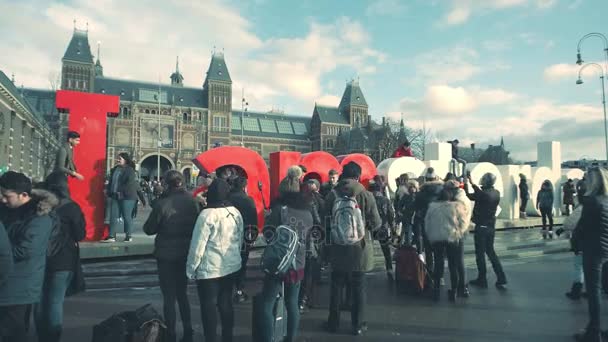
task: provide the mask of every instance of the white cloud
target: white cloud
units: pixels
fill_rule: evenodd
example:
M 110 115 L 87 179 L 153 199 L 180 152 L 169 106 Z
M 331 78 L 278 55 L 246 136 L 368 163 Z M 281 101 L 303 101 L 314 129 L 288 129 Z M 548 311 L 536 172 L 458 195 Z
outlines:
M 31 6 L 24 2 L 7 2 L 0 13 L 0 44 L 10 53 L 3 56 L 2 69 L 8 74 L 15 72 L 18 85 L 22 83 L 27 87 L 48 88 L 48 74 L 61 69 L 61 59 L 71 37 L 74 17 L 78 20 L 78 27 L 84 30 L 85 22 L 89 23 L 89 40 L 94 53 L 97 40 L 102 42 L 102 61 L 105 76 L 155 82 L 160 78 L 165 84 L 173 70 L 176 56 L 180 55 L 180 67 L 186 86 L 201 87 L 213 47 L 225 51 L 226 62 L 234 83 L 233 93 L 240 103 L 240 88 L 245 86 L 251 110 L 261 106 L 269 107 L 285 98 L 293 98 L 300 107 L 312 108 L 313 101 L 322 96 L 321 77 L 339 67 L 351 68 L 353 74 L 374 74 L 377 65 L 386 61 L 387 55 L 372 48 L 370 35 L 360 22 L 342 16 L 329 23 L 311 22 L 305 34 L 289 38 L 279 37 L 261 38 L 253 32 L 253 24 L 234 7 L 215 0 L 192 2 L 184 0 L 145 6 L 134 0 L 106 0 L 94 1 L 76 0 L 70 5 L 52 3 L 46 6 Z M 27 25 L 22 24 L 28 18 L 38 18 Z
M 370 3 L 366 9 L 366 15 L 371 16 L 396 16 L 402 14 L 407 8 L 403 2 L 399 0 L 371 0 Z
M 481 72 L 482 68 L 474 63 L 478 60 L 478 54 L 476 50 L 465 47 L 456 47 L 445 49 L 438 49 L 417 55 L 414 59 L 415 67 L 417 76 L 424 82 L 441 83 L 466 81 Z
M 432 86 L 428 88 L 425 97 L 425 101 L 431 111 L 438 113 L 453 114 L 459 114 L 469 112 L 476 108 L 476 104 L 475 100 L 463 87 L 451 87 L 443 85 L 438 86 Z
M 579 70 L 581 70 L 581 66 L 574 64 L 559 63 L 550 66 L 546 68 L 543 73 L 545 80 L 551 82 L 555 82 L 567 80 L 572 81 L 573 85 L 578 78 Z M 590 77 L 599 73 L 599 69 L 591 66 L 584 69 L 581 76 L 584 78 Z M 600 65 L 603 62 L 599 62 Z
M 439 26 L 450 26 L 459 25 L 467 22 L 469 18 L 478 13 L 501 10 L 517 7 L 529 7 L 534 6 L 539 9 L 547 9 L 553 7 L 557 2 L 557 0 L 451 0 L 451 8 L 439 22 Z
M 337 107 L 339 104 L 341 99 L 339 96 L 331 95 L 323 95 L 315 101 L 318 104 L 325 106 Z

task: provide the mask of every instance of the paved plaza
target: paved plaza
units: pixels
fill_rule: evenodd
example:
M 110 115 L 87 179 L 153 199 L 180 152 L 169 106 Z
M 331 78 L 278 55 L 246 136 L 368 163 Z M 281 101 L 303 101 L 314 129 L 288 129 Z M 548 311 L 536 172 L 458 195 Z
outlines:
M 563 295 L 571 283 L 571 254 L 557 254 L 526 259 L 505 261 L 505 269 L 510 281 L 508 291 L 503 293 L 493 288 L 486 290 L 472 289 L 472 296 L 465 302 L 449 303 L 444 292 L 439 304 L 428 300 L 397 294 L 382 272 L 369 275 L 367 320 L 370 328 L 366 335 L 355 338 L 347 334 L 350 316 L 347 311 L 342 314 L 342 331 L 334 335 L 324 332 L 321 327 L 327 316 L 327 300 L 328 284 L 323 286 L 324 297 L 320 308 L 311 310 L 302 316 L 299 341 L 439 341 L 526 341 L 543 342 L 572 341 L 571 335 L 586 324 L 586 301 L 572 302 Z M 159 288 L 134 289 L 101 291 L 91 291 L 67 300 L 65 307 L 65 342 L 90 341 L 93 326 L 113 313 L 125 310 L 130 310 L 150 302 L 160 311 L 162 307 Z M 236 316 L 235 341 L 251 341 L 251 302 L 235 306 Z M 198 301 L 194 287 L 189 290 L 197 341 L 203 341 Z M 248 293 L 255 293 L 260 287 L 260 281 L 249 281 Z M 475 276 L 474 269 L 468 268 L 469 277 Z

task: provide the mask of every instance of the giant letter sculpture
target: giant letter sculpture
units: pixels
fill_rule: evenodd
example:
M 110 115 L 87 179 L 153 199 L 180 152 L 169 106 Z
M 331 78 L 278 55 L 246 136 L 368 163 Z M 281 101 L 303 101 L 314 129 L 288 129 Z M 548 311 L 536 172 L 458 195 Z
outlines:
M 79 204 L 84 214 L 86 222 L 86 240 L 100 240 L 104 234 L 104 209 L 105 205 L 103 189 L 106 164 L 106 138 L 107 116 L 117 116 L 119 109 L 119 97 L 62 90 L 56 92 L 56 106 L 59 110 L 69 112 L 69 129 L 80 133 L 82 137 L 80 145 L 74 151 L 74 159 L 79 173 L 84 176 L 84 181 L 69 179 L 69 186 L 72 199 Z

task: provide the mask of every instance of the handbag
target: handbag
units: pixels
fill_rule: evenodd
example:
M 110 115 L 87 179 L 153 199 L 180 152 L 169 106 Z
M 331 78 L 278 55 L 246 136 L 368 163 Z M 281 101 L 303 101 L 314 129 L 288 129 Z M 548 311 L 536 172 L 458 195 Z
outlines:
M 76 242 L 76 258 L 71 281 L 67 289 L 66 294 L 67 297 L 86 291 L 86 285 L 84 275 L 80 258 L 80 251 L 78 242 Z

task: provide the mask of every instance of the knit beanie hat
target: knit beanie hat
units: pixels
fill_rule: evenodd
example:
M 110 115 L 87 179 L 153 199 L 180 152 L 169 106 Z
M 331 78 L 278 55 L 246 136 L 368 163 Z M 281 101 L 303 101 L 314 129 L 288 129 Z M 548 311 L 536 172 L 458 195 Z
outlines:
M 302 175 L 302 169 L 298 166 L 293 166 L 288 169 L 287 176 L 283 179 L 279 185 L 279 194 L 292 193 L 300 193 L 300 179 Z
M 438 179 L 438 178 L 435 172 L 434 168 L 430 167 L 429 167 L 426 172 L 424 178 L 425 176 L 425 180 L 430 181 L 434 181 Z

